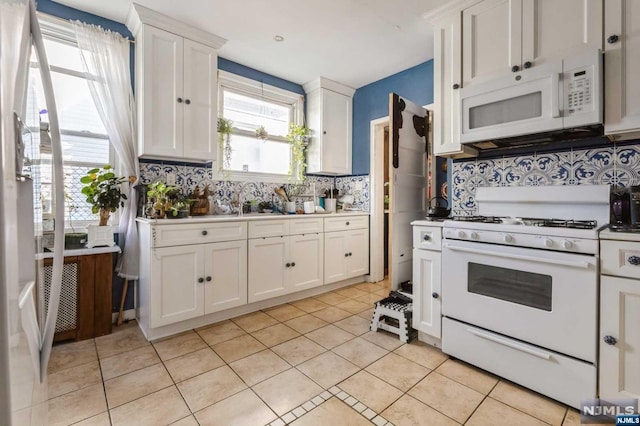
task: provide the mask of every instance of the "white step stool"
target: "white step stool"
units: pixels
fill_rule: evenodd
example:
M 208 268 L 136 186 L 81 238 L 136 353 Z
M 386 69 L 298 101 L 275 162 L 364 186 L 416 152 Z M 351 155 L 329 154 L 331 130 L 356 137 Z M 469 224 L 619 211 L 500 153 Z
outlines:
M 397 297 L 390 296 L 377 302 L 370 327 L 370 331 L 377 331 L 378 328 L 398 335 L 402 342 L 408 343 L 413 330 L 411 326 L 412 318 L 412 302 L 403 300 Z

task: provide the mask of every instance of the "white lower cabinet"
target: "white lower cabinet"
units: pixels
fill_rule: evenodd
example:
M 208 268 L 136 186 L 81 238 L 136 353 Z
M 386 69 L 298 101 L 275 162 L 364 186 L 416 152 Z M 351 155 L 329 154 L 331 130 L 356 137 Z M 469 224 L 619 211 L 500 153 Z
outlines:
M 323 281 L 323 243 L 322 234 L 318 233 L 300 235 L 282 236 L 254 239 L 249 240 L 249 248 L 248 299 L 250 303 L 271 298 L 322 285 Z
M 237 306 L 247 303 L 246 283 L 247 245 L 247 240 L 157 248 L 152 257 L 150 280 L 154 283 L 154 289 L 151 293 L 150 321 L 151 327 L 160 327 Z
M 442 261 L 440 252 L 420 249 L 413 249 L 413 299 L 414 297 L 412 323 L 414 328 L 433 337 L 441 338 L 441 269 Z
M 325 233 L 324 238 L 325 264 L 324 268 L 325 284 L 339 281 L 366 274 L 369 272 L 369 229 L 367 228 L 344 231 L 332 232 Z

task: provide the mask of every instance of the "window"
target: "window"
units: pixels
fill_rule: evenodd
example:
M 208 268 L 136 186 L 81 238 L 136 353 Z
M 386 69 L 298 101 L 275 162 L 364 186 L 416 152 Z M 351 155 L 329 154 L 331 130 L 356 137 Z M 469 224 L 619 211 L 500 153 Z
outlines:
M 222 117 L 231 121 L 233 126 L 230 140 L 231 154 L 227 160 L 221 146 L 218 152 L 218 165 L 214 170 L 214 174 L 237 180 L 269 179 L 276 182 L 289 180 L 292 158 L 290 145 L 286 139 L 290 124 L 302 124 L 304 99 L 302 95 L 281 89 L 229 73 L 220 70 L 219 110 Z M 257 137 L 256 131 L 263 126 L 268 135 L 265 141 Z
M 84 73 L 78 48 L 71 27 L 59 22 L 53 22 L 45 18 L 40 17 L 45 47 L 51 70 L 53 86 L 60 125 L 64 164 L 65 210 L 65 225 L 76 227 L 95 222 L 98 216 L 91 213 L 91 207 L 81 193 L 82 185 L 79 180 L 88 170 L 113 163 L 109 140 L 90 93 L 87 80 L 94 77 Z M 34 179 L 40 179 L 40 191 L 36 198 L 36 217 L 48 218 L 53 214 L 55 201 L 52 192 L 51 145 L 39 129 L 47 129 L 49 121 L 36 54 L 32 51 L 27 104 L 26 123 L 31 133 L 31 150 L 34 161 Z M 39 148 L 32 146 L 38 144 Z

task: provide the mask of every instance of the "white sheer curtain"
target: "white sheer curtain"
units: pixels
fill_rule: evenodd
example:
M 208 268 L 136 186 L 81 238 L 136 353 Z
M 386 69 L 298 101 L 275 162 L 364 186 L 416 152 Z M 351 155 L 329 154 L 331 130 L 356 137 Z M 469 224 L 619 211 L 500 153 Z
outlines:
M 129 41 L 119 34 L 94 25 L 90 25 L 75 21 L 73 24 L 85 72 L 95 76 L 95 80 L 89 79 L 88 83 L 92 97 L 109 136 L 110 142 L 118 156 L 121 173 L 130 176 L 131 184 L 126 187 L 128 200 L 121 214 L 119 230 L 120 234 L 119 245 L 123 248 L 119 258 L 117 269 L 119 276 L 128 279 L 137 279 L 139 268 L 138 238 L 135 220 L 137 207 L 136 192 L 132 187 L 139 177 L 139 169 L 136 151 L 135 112 L 129 65 Z

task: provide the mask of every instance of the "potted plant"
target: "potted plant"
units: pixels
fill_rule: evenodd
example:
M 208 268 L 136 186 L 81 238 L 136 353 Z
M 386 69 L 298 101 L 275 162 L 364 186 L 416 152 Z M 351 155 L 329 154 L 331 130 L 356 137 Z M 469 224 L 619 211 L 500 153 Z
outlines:
M 166 211 L 167 213 L 166 217 L 175 219 L 186 218 L 189 216 L 190 207 L 192 202 L 194 201 L 187 196 L 183 194 L 179 194 L 170 201 L 171 205 Z
M 89 170 L 85 176 L 81 177 L 80 182 L 84 185 L 80 193 L 86 196 L 86 202 L 92 205 L 92 212 L 100 215 L 99 226 L 91 225 L 87 226 L 88 236 L 87 247 L 94 247 L 100 245 L 105 245 L 112 246 L 115 244 L 113 240 L 113 227 L 107 225 L 111 213 L 115 212 L 118 208 L 123 207 L 127 196 L 121 192 L 121 185 L 128 180 L 123 177 L 116 176 L 109 164 L 101 168 L 96 168 Z
M 165 211 L 169 209 L 172 205 L 170 200 L 173 194 L 177 195 L 179 189 L 176 187 L 168 185 L 160 181 L 147 185 L 147 196 L 153 204 L 153 218 L 160 219 L 165 217 Z
M 225 170 L 230 168 L 231 158 L 232 153 L 231 142 L 231 135 L 233 124 L 231 120 L 226 119 L 222 117 L 219 117 L 217 123 L 218 138 L 218 142 L 222 152 L 223 156 L 223 160 L 222 169 Z
M 304 182 L 306 169 L 306 148 L 308 145 L 310 140 L 311 130 L 308 128 L 302 125 L 291 124 L 286 138 L 292 146 L 292 160 L 290 168 L 290 173 L 291 177 L 300 182 Z

